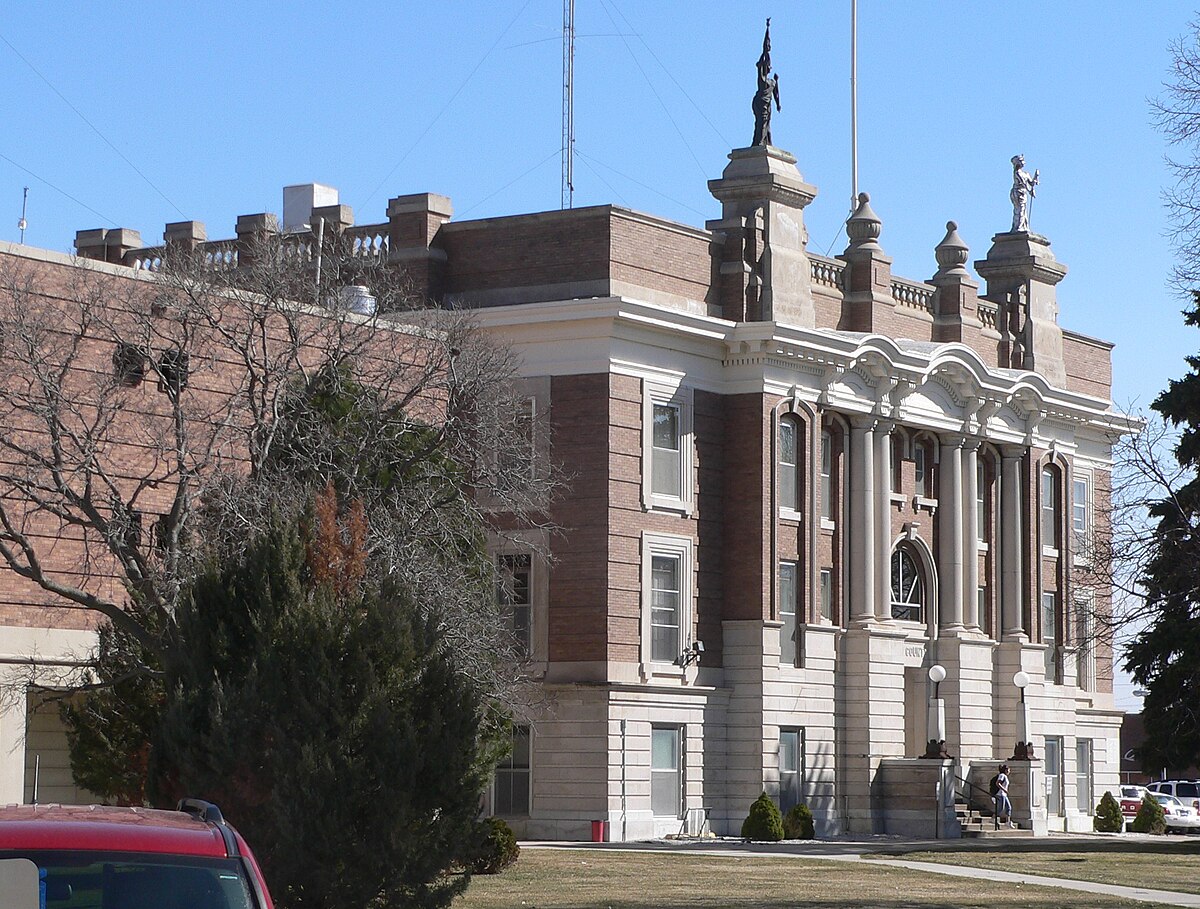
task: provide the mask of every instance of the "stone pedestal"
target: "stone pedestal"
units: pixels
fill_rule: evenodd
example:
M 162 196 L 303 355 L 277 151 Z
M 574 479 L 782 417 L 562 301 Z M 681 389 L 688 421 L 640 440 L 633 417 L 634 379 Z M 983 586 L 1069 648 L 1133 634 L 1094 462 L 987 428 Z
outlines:
M 965 630 L 945 633 L 936 642 L 936 661 L 947 669 L 946 679 L 940 683 L 940 691 L 946 703 L 946 722 L 944 727 L 948 750 L 953 756 L 966 760 L 991 757 L 1000 752 L 996 749 L 1011 748 L 1012 743 L 1004 741 L 993 747 L 994 710 L 993 699 L 993 652 L 996 645 L 976 631 Z
M 838 790 L 844 794 L 847 831 L 854 833 L 883 833 L 883 815 L 876 775 L 883 758 L 903 758 L 905 751 L 905 632 L 885 624 L 865 623 L 847 630 L 843 636 L 836 695 L 838 711 L 844 716 L 845 730 L 842 745 L 844 759 L 840 768 Z
M 1033 370 L 1055 385 L 1064 387 L 1066 380 L 1061 329 L 1056 321 L 1058 312 L 1055 287 L 1067 273 L 1067 267 L 1054 258 L 1048 238 L 1029 232 L 1008 232 L 995 235 L 986 258 L 975 263 L 976 272 L 987 281 L 986 298 L 999 305 L 997 327 L 1001 334 L 1000 357 L 1002 367 Z
M 805 182 L 789 152 L 768 145 L 733 150 L 721 178 L 709 181 L 709 190 L 722 204 L 722 218 L 705 225 L 725 238 L 721 265 L 722 303 L 725 316 L 736 321 L 777 321 L 804 327 L 815 327 L 815 314 L 811 291 L 811 266 L 805 250 L 808 238 L 801 211 L 816 197 L 817 188 Z
M 955 813 L 955 765 L 952 760 L 913 758 L 885 758 L 879 764 L 876 785 L 882 818 L 882 833 L 917 838 L 960 838 L 961 826 Z

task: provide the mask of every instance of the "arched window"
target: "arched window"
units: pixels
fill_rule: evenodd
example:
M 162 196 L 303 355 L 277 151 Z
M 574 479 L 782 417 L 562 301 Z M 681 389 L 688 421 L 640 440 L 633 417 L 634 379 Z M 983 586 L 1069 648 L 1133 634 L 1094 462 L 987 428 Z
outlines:
M 1041 476 L 1041 499 L 1040 506 L 1042 547 L 1048 549 L 1058 550 L 1061 507 L 1059 473 L 1056 467 L 1048 465 L 1043 468 Z
M 925 587 L 915 554 L 905 545 L 900 545 L 893 553 L 891 561 L 891 595 L 892 599 L 891 612 L 892 618 L 919 622 L 924 620 Z
M 778 472 L 779 508 L 797 512 L 800 503 L 799 458 L 802 434 L 795 417 L 785 416 L 779 420 L 778 443 Z

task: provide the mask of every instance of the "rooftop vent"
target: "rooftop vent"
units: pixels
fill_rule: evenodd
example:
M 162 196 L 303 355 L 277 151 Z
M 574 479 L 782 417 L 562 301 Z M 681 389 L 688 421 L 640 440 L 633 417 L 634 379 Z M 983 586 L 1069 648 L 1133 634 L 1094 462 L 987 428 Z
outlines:
M 317 183 L 308 183 L 283 187 L 283 223 L 282 228 L 284 232 L 294 232 L 308 229 L 311 224 L 312 209 L 339 203 L 339 194 L 336 188 Z

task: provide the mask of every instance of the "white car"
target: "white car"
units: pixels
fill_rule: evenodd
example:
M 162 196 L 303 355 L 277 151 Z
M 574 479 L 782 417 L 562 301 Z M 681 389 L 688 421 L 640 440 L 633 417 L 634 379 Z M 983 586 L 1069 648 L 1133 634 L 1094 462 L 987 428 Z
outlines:
M 1165 823 L 1168 833 L 1173 831 L 1186 832 L 1200 830 L 1200 816 L 1195 809 L 1185 805 L 1176 797 L 1162 793 L 1152 792 L 1151 795 L 1163 806 Z
M 1173 796 L 1181 801 L 1185 805 L 1200 813 L 1200 782 L 1183 780 L 1170 780 L 1150 783 L 1147 787 L 1149 791 Z

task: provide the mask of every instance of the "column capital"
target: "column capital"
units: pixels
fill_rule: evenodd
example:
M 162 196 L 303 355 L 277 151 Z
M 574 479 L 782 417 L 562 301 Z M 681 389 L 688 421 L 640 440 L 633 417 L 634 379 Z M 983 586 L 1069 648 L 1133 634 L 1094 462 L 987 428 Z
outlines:
M 1003 460 L 1018 460 L 1023 457 L 1027 449 L 1025 446 L 1013 444 L 1002 444 L 997 447 Z
M 973 437 L 969 436 L 964 438 L 962 445 L 964 452 L 977 452 L 981 447 L 983 440 L 979 437 Z
M 877 416 L 870 414 L 851 414 L 846 417 L 852 428 L 863 430 L 871 431 L 874 427 L 878 420 Z
M 963 433 L 952 433 L 948 434 L 938 434 L 939 447 L 944 448 L 959 449 L 963 448 L 967 438 Z

